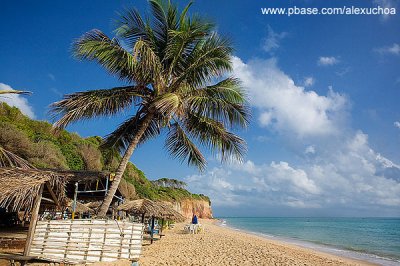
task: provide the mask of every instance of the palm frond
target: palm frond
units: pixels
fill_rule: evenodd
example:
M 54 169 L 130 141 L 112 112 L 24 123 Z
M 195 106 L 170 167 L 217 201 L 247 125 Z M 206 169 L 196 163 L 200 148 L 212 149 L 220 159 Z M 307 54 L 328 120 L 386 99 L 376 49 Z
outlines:
M 119 14 L 119 19 L 116 21 L 117 27 L 115 31 L 116 35 L 124 39 L 127 44 L 133 49 L 136 42 L 141 39 L 145 41 L 150 44 L 152 48 L 156 48 L 155 38 L 154 33 L 151 27 L 148 22 L 144 21 L 137 9 L 127 9 L 123 14 Z
M 209 36 L 205 37 L 202 41 L 198 42 L 191 53 L 185 61 L 184 64 L 185 71 L 181 75 L 177 77 L 175 83 L 179 84 L 184 81 L 190 84 L 194 87 L 201 87 L 212 81 L 213 78 L 217 78 L 232 70 L 231 56 L 233 49 L 228 39 L 217 35 L 215 32 Z
M 133 49 L 133 53 L 135 60 L 135 76 L 137 81 L 138 79 L 141 83 L 145 84 L 153 82 L 159 84 L 161 88 L 164 83 L 161 75 L 162 71 L 162 66 L 160 61 L 158 57 L 152 49 L 150 45 L 146 42 L 140 39 L 136 43 Z M 160 89 L 158 88 L 154 88 L 155 90 Z
M 27 169 L 36 168 L 29 163 L 29 162 L 15 154 L 5 149 L 0 146 L 0 167 L 15 167 L 20 168 Z
M 192 19 L 188 19 L 182 18 L 178 30 L 170 30 L 169 33 L 170 37 L 166 51 L 165 60 L 169 60 L 171 62 L 169 66 L 169 74 L 175 76 L 179 76 L 186 71 L 187 66 L 186 62 L 190 56 L 196 46 L 196 44 L 206 36 L 210 35 L 211 30 L 214 28 L 214 24 L 203 20 L 197 17 L 193 17 Z M 182 17 L 186 15 L 181 14 Z
M 171 117 L 174 114 L 178 114 L 180 113 L 179 109 L 182 105 L 182 101 L 178 94 L 172 93 L 165 93 L 154 99 L 154 107 L 156 108 L 157 112 L 167 117 Z
M 189 2 L 183 10 L 180 15 L 179 22 L 179 26 L 181 27 L 183 25 L 184 21 L 187 21 L 186 16 L 189 9 L 193 3 L 192 1 L 190 2 Z
M 178 13 L 178 9 L 177 6 L 169 1 L 167 11 L 167 24 L 168 26 L 167 31 L 178 29 L 179 25 Z
M 185 96 L 183 97 L 189 112 L 191 112 L 201 116 L 209 117 L 218 121 L 223 121 L 226 126 L 233 127 L 237 126 L 242 127 L 247 127 L 250 117 L 250 111 L 247 105 L 246 96 L 241 86 L 240 81 L 234 78 L 227 78 L 214 85 L 199 89 L 192 89 L 184 92 Z
M 170 126 L 168 135 L 165 142 L 165 146 L 171 155 L 178 159 L 182 161 L 187 161 L 188 165 L 192 165 L 198 167 L 202 171 L 204 170 L 206 165 L 206 161 L 204 157 L 200 151 L 196 146 L 190 139 L 183 129 L 182 129 L 178 123 L 175 123 Z
M 10 90 L 0 90 L 0 94 L 16 94 L 29 95 L 33 93 L 29 91 Z
M 185 121 L 184 125 L 187 131 L 192 136 L 196 137 L 202 145 L 209 147 L 211 151 L 215 152 L 217 151 L 221 153 L 221 158 L 224 162 L 229 159 L 234 159 L 240 161 L 242 160 L 246 152 L 246 142 L 242 139 L 236 135 L 232 133 L 227 131 L 223 124 L 207 117 L 204 117 L 193 114 L 189 114 Z
M 79 120 L 92 118 L 102 116 L 108 116 L 113 115 L 131 106 L 136 101 L 140 101 L 145 95 L 147 93 L 146 88 L 139 86 L 128 86 L 124 87 L 118 87 L 111 89 L 92 90 L 90 91 L 73 93 L 65 96 L 63 100 L 53 103 L 50 111 L 54 116 L 62 116 L 55 124 L 55 127 L 59 129 L 64 128 L 72 122 Z
M 135 81 L 135 61 L 133 56 L 121 46 L 117 39 L 111 39 L 99 30 L 94 29 L 86 33 L 73 44 L 73 52 L 76 58 L 92 60 L 96 61 L 108 70 L 112 74 L 116 74 L 121 80 Z
M 136 135 L 140 124 L 144 118 L 139 114 L 135 116 L 131 117 L 122 123 L 118 128 L 108 135 L 105 138 L 102 145 L 102 148 L 111 148 L 116 149 L 122 152 L 126 149 L 129 144 Z M 149 126 L 145 131 L 140 140 L 139 144 L 145 142 L 149 139 L 153 138 L 159 135 L 161 127 L 159 122 L 156 116 L 151 122 Z
M 167 7 L 165 1 L 161 0 L 150 0 L 149 2 L 151 10 L 152 16 L 152 28 L 158 44 L 158 46 L 165 45 L 166 45 L 168 36 L 168 23 L 167 19 L 168 5 Z

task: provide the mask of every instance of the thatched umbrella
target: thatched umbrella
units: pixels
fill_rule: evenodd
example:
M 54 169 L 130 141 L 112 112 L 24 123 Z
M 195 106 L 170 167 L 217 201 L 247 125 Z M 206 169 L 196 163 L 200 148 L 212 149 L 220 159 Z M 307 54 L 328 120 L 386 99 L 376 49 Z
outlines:
M 129 201 L 118 206 L 117 210 L 120 210 L 136 214 L 142 214 L 142 222 L 144 222 L 144 217 L 152 217 L 161 218 L 162 216 L 163 211 L 162 207 L 155 202 L 148 199 L 139 199 L 137 200 Z
M 75 210 L 76 213 L 88 213 L 93 214 L 96 212 L 93 209 L 89 207 L 85 204 L 83 204 L 77 201 L 76 203 Z M 67 206 L 73 208 L 73 203 L 74 201 L 70 199 L 68 202 Z
M 186 220 L 186 217 L 184 216 L 180 213 L 175 210 L 170 206 L 166 203 L 162 202 L 157 202 L 157 204 L 163 208 L 163 215 L 161 218 L 174 221 L 177 222 L 182 222 Z
M 101 206 L 102 202 L 103 201 L 91 201 L 93 202 L 89 202 L 84 204 L 85 206 L 94 210 L 96 210 Z
M 177 222 L 182 222 L 186 220 L 186 217 L 184 216 L 180 213 L 175 210 L 168 204 L 164 202 L 157 202 L 158 205 L 163 208 L 163 216 L 161 222 L 161 230 L 160 239 L 162 235 L 162 229 L 164 225 L 164 219 L 167 220 L 171 220 Z
M 147 217 L 153 217 L 172 220 L 177 222 L 181 222 L 186 219 L 183 215 L 173 209 L 167 204 L 162 202 L 149 200 L 150 199 L 139 199 L 137 200 L 129 201 L 121 205 L 116 209 L 132 213 L 142 214 L 142 218 Z
M 150 232 L 151 236 L 151 243 L 153 242 L 154 220 L 155 218 L 168 219 L 176 221 L 182 221 L 186 219 L 180 214 L 167 205 L 161 202 L 155 202 L 148 199 L 139 199 L 137 200 L 129 201 L 119 206 L 117 210 L 121 210 L 132 213 L 141 214 L 142 216 L 142 224 L 144 221 L 144 217 L 151 217 L 151 228 Z

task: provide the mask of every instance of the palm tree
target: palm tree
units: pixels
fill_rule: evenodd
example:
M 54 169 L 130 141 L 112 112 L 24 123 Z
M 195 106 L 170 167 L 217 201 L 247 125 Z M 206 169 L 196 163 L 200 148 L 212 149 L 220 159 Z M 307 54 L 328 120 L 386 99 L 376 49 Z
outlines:
M 241 160 L 246 149 L 246 143 L 239 137 L 227 130 L 247 126 L 249 114 L 246 99 L 239 81 L 232 77 L 225 76 L 232 68 L 231 62 L 232 46 L 227 39 L 218 35 L 214 30 L 214 25 L 198 16 L 189 17 L 187 13 L 192 3 L 186 6 L 179 15 L 176 6 L 169 1 L 157 0 L 149 0 L 151 12 L 151 19 L 144 20 L 136 9 L 126 10 L 117 21 L 116 37 L 110 38 L 100 31 L 95 29 L 88 32 L 74 43 L 73 52 L 77 58 L 96 61 L 109 72 L 128 84 L 127 86 L 73 93 L 65 96 L 61 101 L 52 104 L 53 115 L 62 117 L 55 123 L 55 128 L 65 128 L 70 122 L 97 117 L 114 115 L 127 109 L 132 115 L 114 131 L 105 138 L 103 146 L 120 150 L 124 154 L 116 171 L 116 175 L 99 211 L 98 216 L 104 217 L 113 198 L 128 162 L 137 145 L 166 132 L 165 148 L 175 157 L 204 170 L 206 161 L 198 147 L 199 144 L 208 148 L 213 152 L 220 154 L 223 161 L 232 158 Z

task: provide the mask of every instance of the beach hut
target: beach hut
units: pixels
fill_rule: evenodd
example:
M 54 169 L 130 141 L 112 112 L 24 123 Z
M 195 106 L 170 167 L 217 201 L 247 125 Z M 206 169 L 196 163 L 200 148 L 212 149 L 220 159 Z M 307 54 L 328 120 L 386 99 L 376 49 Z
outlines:
M 32 235 L 35 229 L 38 218 L 39 210 L 52 209 L 60 210 L 67 205 L 67 184 L 76 180 L 94 180 L 106 174 L 99 172 L 77 171 L 31 169 L 13 168 L 0 168 L 0 207 L 5 209 L 9 212 L 18 212 L 22 210 L 26 213 L 31 212 L 29 228 L 27 235 L 27 239 L 24 251 L 25 256 L 29 253 L 32 240 Z
M 156 218 L 162 219 L 162 221 L 165 219 L 171 220 L 179 222 L 184 221 L 186 218 L 178 212 L 174 210 L 166 204 L 162 202 L 158 202 L 147 199 L 139 199 L 137 200 L 129 201 L 119 206 L 117 210 L 125 211 L 129 213 L 141 215 L 142 219 L 142 223 L 144 223 L 144 218 L 148 216 L 151 220 L 150 237 L 151 235 L 151 244 L 153 242 L 155 219 Z
M 7 255 L 8 259 L 23 260 L 32 259 L 31 254 L 36 252 L 30 252 L 33 243 L 38 243 L 32 241 L 38 234 L 35 230 L 38 223 L 41 230 L 49 230 L 51 234 L 52 226 L 60 227 L 68 229 L 72 226 L 79 226 L 74 232 L 81 230 L 80 223 L 84 223 L 89 230 L 93 226 L 108 228 L 107 230 L 122 230 L 129 231 L 120 236 L 119 242 L 123 243 L 136 240 L 135 245 L 130 246 L 124 254 L 119 253 L 108 255 L 113 257 L 104 258 L 107 259 L 119 258 L 123 255 L 129 258 L 137 258 L 140 252 L 142 232 L 143 228 L 142 224 L 120 223 L 110 220 L 64 221 L 60 220 L 56 221 L 38 221 L 39 212 L 54 210 L 60 211 L 68 207 L 73 209 L 74 212 L 87 212 L 94 213 L 93 209 L 85 205 L 90 203 L 100 205 L 109 187 L 110 175 L 104 172 L 78 171 L 73 171 L 45 169 L 0 168 L 0 208 L 9 212 L 17 212 L 22 210 L 31 214 L 29 228 L 24 252 L 24 256 L 15 256 Z M 115 198 L 116 202 L 125 200 L 124 195 L 131 196 L 132 192 L 132 185 L 126 183 L 122 183 L 122 189 L 120 189 Z M 104 254 L 96 257 L 92 257 L 92 259 L 101 259 Z M 45 254 L 40 258 L 46 258 Z

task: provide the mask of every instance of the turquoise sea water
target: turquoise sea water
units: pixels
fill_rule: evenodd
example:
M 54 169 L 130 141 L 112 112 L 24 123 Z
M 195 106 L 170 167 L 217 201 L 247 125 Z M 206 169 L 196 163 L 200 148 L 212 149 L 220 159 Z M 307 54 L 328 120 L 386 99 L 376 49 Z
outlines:
M 300 245 L 339 255 L 366 260 L 383 265 L 400 265 L 400 218 L 262 218 L 258 217 L 256 218 L 220 218 L 222 221 L 222 225 L 272 238 L 275 238 Z

